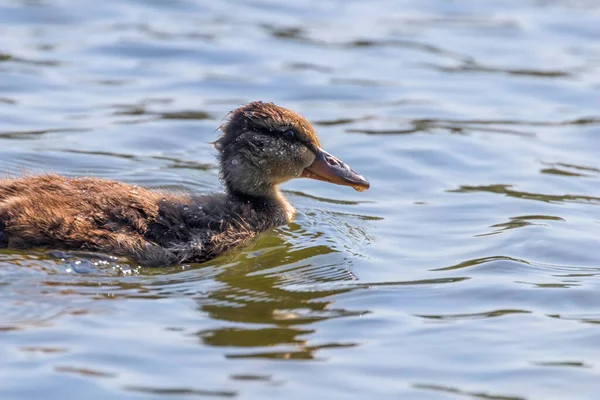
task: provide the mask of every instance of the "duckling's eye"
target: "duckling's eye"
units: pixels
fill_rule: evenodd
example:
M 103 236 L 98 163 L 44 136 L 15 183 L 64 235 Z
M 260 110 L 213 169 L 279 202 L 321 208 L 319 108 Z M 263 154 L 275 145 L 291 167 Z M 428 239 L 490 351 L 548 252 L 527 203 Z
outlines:
M 288 139 L 293 139 L 295 137 L 295 133 L 294 130 L 290 129 L 287 130 L 283 132 L 283 136 Z

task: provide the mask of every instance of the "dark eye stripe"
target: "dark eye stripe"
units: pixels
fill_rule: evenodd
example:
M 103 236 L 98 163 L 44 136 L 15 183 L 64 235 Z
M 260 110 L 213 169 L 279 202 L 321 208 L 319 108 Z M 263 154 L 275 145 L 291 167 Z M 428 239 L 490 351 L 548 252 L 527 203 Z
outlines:
M 302 144 L 307 147 L 313 152 L 317 152 L 317 149 L 313 143 L 303 137 L 299 136 L 294 129 L 290 128 L 283 131 L 273 130 L 262 127 L 256 127 L 251 129 L 254 131 L 264 134 L 264 135 L 276 138 L 281 138 Z

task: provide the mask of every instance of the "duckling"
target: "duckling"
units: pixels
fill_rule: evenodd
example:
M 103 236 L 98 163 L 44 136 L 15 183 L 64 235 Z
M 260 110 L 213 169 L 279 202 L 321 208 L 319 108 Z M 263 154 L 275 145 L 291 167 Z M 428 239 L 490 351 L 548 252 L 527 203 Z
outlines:
M 221 178 L 226 191 L 215 194 L 177 194 L 150 190 L 118 182 L 91 177 L 73 178 L 50 174 L 0 179 L 0 247 L 17 248 L 39 247 L 94 251 L 127 257 L 144 266 L 165 266 L 206 261 L 272 227 L 292 222 L 295 210 L 278 189 L 278 185 L 293 178 L 304 177 L 352 187 L 360 191 L 369 188 L 369 183 L 341 161 L 322 149 L 313 129 L 307 120 L 294 112 L 271 103 L 256 101 L 234 110 L 220 128 L 221 134 L 213 144 L 217 150 Z

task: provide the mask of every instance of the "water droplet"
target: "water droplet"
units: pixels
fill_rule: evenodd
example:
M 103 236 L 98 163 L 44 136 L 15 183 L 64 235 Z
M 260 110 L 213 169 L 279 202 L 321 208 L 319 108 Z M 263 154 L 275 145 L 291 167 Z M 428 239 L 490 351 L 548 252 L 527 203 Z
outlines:
M 259 160 L 259 164 L 262 165 L 267 161 L 263 159 L 261 160 Z
M 161 202 L 165 203 L 167 200 L 166 198 L 162 198 Z
M 238 160 L 236 159 L 234 159 L 230 162 L 234 165 L 237 165 L 238 164 Z
M 189 210 L 189 206 L 185 205 L 183 207 L 184 212 L 185 211 Z
M 179 227 L 181 229 L 185 229 L 185 225 L 184 224 L 180 224 Z

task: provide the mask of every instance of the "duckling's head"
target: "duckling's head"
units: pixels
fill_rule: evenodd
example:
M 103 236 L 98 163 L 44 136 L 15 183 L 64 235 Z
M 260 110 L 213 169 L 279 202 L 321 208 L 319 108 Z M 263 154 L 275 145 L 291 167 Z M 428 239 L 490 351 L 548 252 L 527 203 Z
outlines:
M 307 120 L 294 112 L 271 103 L 256 102 L 250 103 L 231 112 L 227 122 L 221 127 L 222 133 L 214 144 L 219 153 L 221 177 L 230 193 L 248 196 L 269 196 L 276 185 L 296 177 L 306 177 L 346 186 L 351 186 L 360 191 L 369 188 L 369 184 L 362 176 L 357 174 L 344 163 L 322 149 L 313 129 Z

